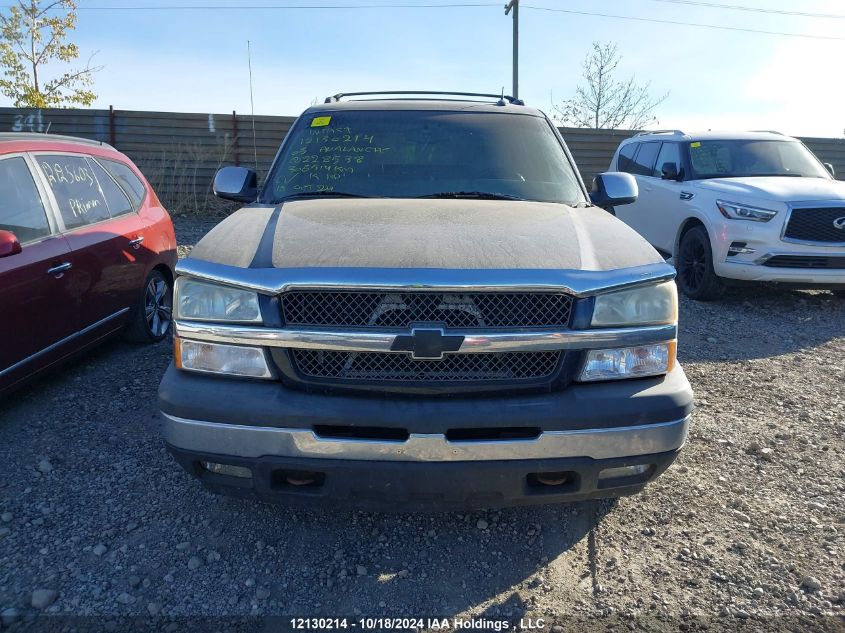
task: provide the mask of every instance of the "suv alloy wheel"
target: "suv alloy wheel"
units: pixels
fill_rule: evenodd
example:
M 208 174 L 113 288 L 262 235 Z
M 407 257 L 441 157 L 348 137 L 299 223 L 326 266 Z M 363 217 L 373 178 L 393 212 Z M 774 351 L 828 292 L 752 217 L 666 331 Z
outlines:
M 706 229 L 702 226 L 694 226 L 683 235 L 679 248 L 676 266 L 678 273 L 678 286 L 684 294 L 695 300 L 707 301 L 718 299 L 724 292 L 724 285 L 720 278 L 714 273 L 711 244 Z

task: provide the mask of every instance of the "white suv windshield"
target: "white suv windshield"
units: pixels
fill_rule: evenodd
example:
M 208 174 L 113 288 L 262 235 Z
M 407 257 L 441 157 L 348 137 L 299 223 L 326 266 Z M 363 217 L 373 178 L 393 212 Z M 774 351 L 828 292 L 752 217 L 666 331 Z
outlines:
M 346 110 L 305 115 L 296 125 L 269 177 L 262 196 L 263 201 L 274 202 L 293 196 L 324 195 L 350 195 L 366 197 L 497 197 L 576 204 L 585 202 L 578 180 L 562 147 L 547 121 L 538 116 L 473 112 L 399 110 L 395 111 Z
M 795 141 L 761 140 L 703 140 L 689 143 L 689 148 L 693 179 L 721 178 L 730 177 L 785 176 L 829 178 L 829 174 L 803 144 Z

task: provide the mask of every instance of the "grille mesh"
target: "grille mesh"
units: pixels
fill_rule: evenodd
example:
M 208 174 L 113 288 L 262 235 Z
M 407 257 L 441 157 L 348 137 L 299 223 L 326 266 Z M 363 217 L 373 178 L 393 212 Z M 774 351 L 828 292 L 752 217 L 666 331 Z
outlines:
M 764 262 L 764 266 L 770 267 L 793 268 L 826 269 L 845 269 L 845 257 L 804 256 L 779 255 L 772 257 Z
M 555 373 L 562 355 L 561 351 L 454 354 L 446 354 L 442 360 L 413 360 L 409 355 L 401 353 L 352 352 L 323 351 L 292 349 L 293 360 L 300 373 L 306 377 L 342 380 L 356 380 L 436 382 L 518 381 L 550 377 Z
M 845 216 L 845 208 L 841 207 L 831 208 L 807 208 L 793 209 L 785 232 L 783 237 L 804 241 L 835 243 L 845 243 L 845 230 L 837 229 L 834 225 L 834 221 Z
M 350 291 L 344 292 L 290 291 L 282 295 L 282 309 L 286 325 L 303 326 L 373 327 L 407 328 L 415 323 L 426 322 L 438 323 L 450 328 L 566 327 L 569 323 L 573 300 L 569 295 L 554 293 L 462 293 L 418 292 L 398 293 Z

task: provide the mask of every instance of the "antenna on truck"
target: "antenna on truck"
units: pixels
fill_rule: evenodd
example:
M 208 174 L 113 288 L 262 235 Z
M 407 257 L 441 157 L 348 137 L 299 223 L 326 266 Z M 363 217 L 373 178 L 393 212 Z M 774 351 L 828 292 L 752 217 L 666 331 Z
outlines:
M 250 92 L 251 111 L 253 138 L 254 156 L 256 172 L 258 172 L 257 144 L 254 107 L 253 82 L 251 62 L 251 42 L 248 40 L 247 42 Z

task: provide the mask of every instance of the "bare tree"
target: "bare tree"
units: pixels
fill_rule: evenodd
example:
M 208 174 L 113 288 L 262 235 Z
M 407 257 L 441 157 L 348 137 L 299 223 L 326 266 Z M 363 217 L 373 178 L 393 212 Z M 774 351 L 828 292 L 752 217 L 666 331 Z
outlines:
M 89 106 L 97 96 L 89 88 L 94 73 L 101 70 L 103 66 L 92 66 L 90 60 L 83 68 L 70 70 L 65 69 L 51 74 L 50 78 L 45 79 L 47 67 L 51 62 L 67 64 L 79 58 L 79 49 L 76 44 L 66 41 L 69 31 L 75 29 L 77 20 L 75 0 L 17 0 L 17 5 L 11 7 L 8 15 L 0 15 L 0 64 L 4 76 L 0 81 L 0 93 L 12 99 L 16 107 L 60 107 L 74 105 Z
M 668 97 L 668 92 L 662 96 L 655 98 L 650 95 L 650 83 L 638 84 L 633 76 L 625 80 L 616 79 L 616 72 L 622 58 L 615 44 L 593 42 L 592 49 L 585 58 L 583 66 L 583 77 L 587 84 L 577 87 L 573 98 L 553 107 L 555 113 L 554 118 L 564 125 L 575 127 L 639 129 L 658 122 L 652 111 Z

